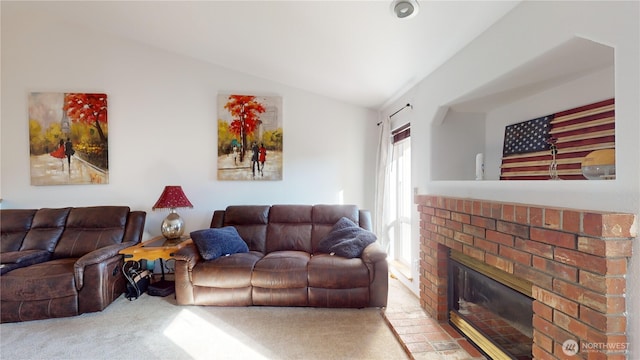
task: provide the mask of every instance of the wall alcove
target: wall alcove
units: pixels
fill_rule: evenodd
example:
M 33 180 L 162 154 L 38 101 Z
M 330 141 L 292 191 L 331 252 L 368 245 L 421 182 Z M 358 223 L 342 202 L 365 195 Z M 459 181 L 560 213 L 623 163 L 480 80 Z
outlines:
M 431 176 L 434 181 L 449 180 L 475 180 L 476 153 L 484 153 L 485 180 L 499 180 L 505 126 L 533 119 L 569 109 L 615 97 L 614 48 L 581 37 L 574 37 L 499 77 L 441 106 L 438 113 L 440 117 L 433 122 L 431 134 L 432 147 Z

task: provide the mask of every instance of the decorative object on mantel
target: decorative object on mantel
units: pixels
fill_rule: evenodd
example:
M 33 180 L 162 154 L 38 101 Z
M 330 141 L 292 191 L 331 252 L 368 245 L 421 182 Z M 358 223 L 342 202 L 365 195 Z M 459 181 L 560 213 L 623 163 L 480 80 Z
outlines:
M 550 179 L 554 180 L 558 180 L 559 178 L 558 174 L 557 165 L 558 165 L 556 155 L 557 157 L 558 149 L 556 144 L 558 140 L 554 137 L 552 136 L 547 139 L 547 142 L 550 146 L 550 150 L 552 157 L 551 164 L 550 162 L 549 169 L 549 175 Z
M 483 180 L 484 178 L 484 154 L 482 153 L 478 153 L 477 155 L 476 153 L 475 170 L 475 180 Z
M 152 210 L 161 209 L 169 209 L 170 213 L 168 215 L 163 221 L 161 225 L 161 232 L 164 237 L 169 240 L 178 239 L 184 234 L 184 222 L 181 217 L 177 214 L 176 209 L 179 208 L 193 208 L 193 206 L 184 193 L 181 186 L 166 186 L 163 191 L 160 197 L 152 208 Z
M 259 96 L 253 95 L 219 94 L 217 99 L 218 113 L 218 139 L 217 176 L 218 180 L 282 180 L 283 172 L 283 155 L 282 96 Z
M 582 172 L 585 178 L 592 180 L 611 180 L 616 178 L 615 169 L 615 149 L 604 149 L 594 151 L 585 156 L 582 162 Z
M 529 152 L 518 151 L 532 141 L 531 136 L 539 137 L 539 133 L 534 134 L 521 131 L 514 134 L 511 138 L 507 138 L 507 129 L 524 123 L 506 126 L 505 135 L 505 144 L 502 161 L 500 180 L 547 180 L 551 179 L 574 180 L 585 180 L 582 170 L 582 162 L 584 157 L 594 150 L 615 149 L 615 98 L 598 102 L 560 112 L 546 116 L 551 118 L 547 136 L 542 138 L 546 147 Z M 552 142 L 556 149 L 550 153 Z
M 28 106 L 30 164 L 30 185 L 56 185 L 107 184 L 109 180 L 108 145 L 107 95 L 103 93 L 34 92 L 29 94 Z

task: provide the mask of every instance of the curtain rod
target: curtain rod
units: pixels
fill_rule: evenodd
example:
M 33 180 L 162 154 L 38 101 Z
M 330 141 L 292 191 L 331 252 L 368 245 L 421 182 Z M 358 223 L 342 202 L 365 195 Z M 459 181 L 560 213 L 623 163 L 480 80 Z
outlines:
M 400 112 L 408 107 L 409 107 L 413 108 L 411 104 L 409 103 L 407 103 L 407 104 L 390 115 L 389 114 L 389 118 L 393 117 L 394 116 Z M 381 123 L 382 125 L 382 122 L 378 122 L 377 125 L 378 127 Z

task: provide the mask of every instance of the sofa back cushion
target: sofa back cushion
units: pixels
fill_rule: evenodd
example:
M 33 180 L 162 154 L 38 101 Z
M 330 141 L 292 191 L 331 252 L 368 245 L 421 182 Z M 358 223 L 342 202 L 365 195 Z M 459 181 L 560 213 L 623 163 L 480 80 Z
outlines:
M 240 205 L 227 207 L 224 211 L 215 211 L 210 226 L 215 227 L 234 226 L 251 251 L 258 251 L 266 254 L 274 251 L 291 250 L 304 251 L 310 253 L 316 252 L 318 244 L 331 230 L 337 221 L 345 217 L 362 226 L 360 222 L 360 211 L 356 205 Z
M 125 206 L 100 206 L 94 207 L 75 208 L 71 209 L 69 214 L 64 232 L 54 251 L 53 258 L 57 258 L 80 257 L 94 250 L 110 245 L 121 243 L 123 239 L 128 216 L 130 209 Z
M 317 252 L 318 245 L 333 228 L 336 223 L 342 218 L 344 217 L 352 221 L 356 224 L 360 224 L 359 217 L 359 211 L 357 205 L 315 205 L 313 208 L 313 229 L 311 235 L 311 243 L 313 252 Z
M 269 217 L 269 223 L 267 233 L 266 252 L 269 253 L 275 251 L 292 250 L 303 251 L 308 253 L 312 253 L 311 241 L 311 237 L 313 226 L 313 206 L 309 205 L 273 205 L 270 210 Z
M 262 253 L 266 252 L 267 227 L 269 220 L 269 213 L 270 207 L 266 205 L 243 205 L 239 206 L 230 206 L 225 209 L 223 226 L 231 226 L 235 227 L 239 234 L 246 243 L 250 251 L 258 251 Z
M 45 250 L 49 252 L 53 252 L 64 230 L 67 219 L 71 209 L 69 208 L 62 208 L 54 209 L 44 208 L 38 210 L 34 217 L 31 228 L 24 240 L 20 250 Z
M 0 210 L 0 252 L 6 252 L 19 251 L 24 239 L 31 227 L 36 210 L 10 209 Z

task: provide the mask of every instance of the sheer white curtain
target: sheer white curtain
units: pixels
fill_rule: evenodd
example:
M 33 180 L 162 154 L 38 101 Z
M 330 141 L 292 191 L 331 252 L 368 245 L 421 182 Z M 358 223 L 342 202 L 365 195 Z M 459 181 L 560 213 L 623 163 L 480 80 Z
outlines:
M 390 166 L 390 156 L 392 151 L 391 134 L 391 123 L 390 118 L 386 117 L 379 123 L 379 139 L 377 157 L 376 175 L 375 196 L 374 230 L 382 247 L 385 251 L 389 252 L 390 241 L 389 234 L 387 230 L 387 225 L 390 220 L 390 215 L 389 196 Z

